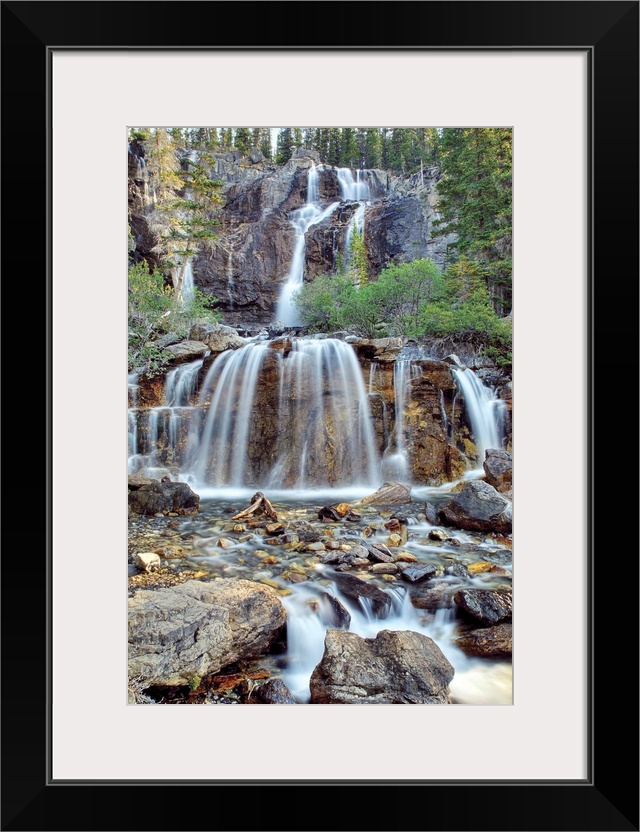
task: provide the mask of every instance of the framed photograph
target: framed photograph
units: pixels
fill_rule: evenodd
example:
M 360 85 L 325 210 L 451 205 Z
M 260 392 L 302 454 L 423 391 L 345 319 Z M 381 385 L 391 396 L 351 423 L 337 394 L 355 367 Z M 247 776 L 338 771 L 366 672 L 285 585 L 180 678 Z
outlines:
M 365 4 L 3 2 L 5 146 L 5 275 L 15 273 L 13 251 L 29 251 L 27 277 L 46 301 L 46 339 L 40 379 L 46 402 L 47 441 L 34 470 L 46 469 L 46 501 L 35 510 L 47 517 L 40 558 L 4 555 L 4 752 L 2 829 L 95 829 L 404 829 L 410 806 L 419 806 L 419 829 L 509 830 L 638 830 L 637 695 L 620 684 L 637 673 L 637 558 L 625 553 L 627 504 L 625 423 L 610 378 L 627 387 L 629 348 L 619 335 L 637 332 L 638 2 L 375 3 Z M 371 126 L 508 129 L 513 135 L 513 417 L 514 652 L 512 701 L 407 710 L 398 705 L 243 708 L 136 707 L 126 697 L 127 592 L 122 568 L 127 542 L 124 367 L 127 331 L 127 153 L 132 127 L 204 128 L 213 124 L 318 127 Z M 338 818 L 331 802 L 347 789 L 349 810 Z M 355 216 L 369 195 L 347 189 Z M 322 810 L 286 811 L 320 797 Z M 321 213 L 310 183 L 305 205 Z M 30 396 L 41 414 L 42 393 Z

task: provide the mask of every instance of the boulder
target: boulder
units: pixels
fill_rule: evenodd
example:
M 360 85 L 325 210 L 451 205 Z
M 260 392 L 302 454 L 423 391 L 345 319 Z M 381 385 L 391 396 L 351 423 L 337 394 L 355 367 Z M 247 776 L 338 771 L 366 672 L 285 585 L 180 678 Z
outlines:
M 423 634 L 411 631 L 380 631 L 374 639 L 364 639 L 354 633 L 330 629 L 326 633 L 324 655 L 310 677 L 311 704 L 446 704 L 450 702 L 449 685 L 454 675 L 454 669 L 434 641 Z
M 246 344 L 245 339 L 238 335 L 235 329 L 228 326 L 205 323 L 198 323 L 191 327 L 189 338 L 195 341 L 204 343 L 209 350 L 213 353 L 218 353 L 230 349 L 238 349 Z
M 161 563 L 160 557 L 157 553 L 149 552 L 145 552 L 143 553 L 137 553 L 134 559 L 136 566 L 141 570 L 145 572 L 150 572 L 161 568 Z
M 410 584 L 409 592 L 412 605 L 419 609 L 424 609 L 430 611 L 435 611 L 449 606 L 450 598 L 453 592 L 449 583 L 444 581 L 437 583 L 424 581 Z
M 209 582 L 189 581 L 176 587 L 153 590 L 139 590 L 128 602 L 129 676 L 140 680 L 142 686 L 187 684 L 196 676 L 205 677 L 232 663 L 264 654 L 286 621 L 286 612 L 275 591 L 267 586 L 244 580 L 217 580 Z
M 205 343 L 198 340 L 184 340 L 166 347 L 165 351 L 171 354 L 173 363 L 181 363 L 193 361 L 205 356 L 209 348 Z
M 512 486 L 512 454 L 506 450 L 500 449 L 488 449 L 485 454 L 485 459 L 483 465 L 487 482 L 500 492 L 505 492 L 510 490 Z
M 393 556 L 388 548 L 384 544 L 380 543 L 373 544 L 368 542 L 367 540 L 362 540 L 358 548 L 359 549 L 364 549 L 367 553 L 367 557 L 371 560 L 382 563 L 389 563 L 394 560 Z
M 397 482 L 385 482 L 376 492 L 361 499 L 358 504 L 363 505 L 388 505 L 411 502 L 410 487 Z
M 251 701 L 263 704 L 298 704 L 298 701 L 289 690 L 281 679 L 270 679 L 258 687 L 251 695 Z
M 434 577 L 437 573 L 437 568 L 435 564 L 430 563 L 410 566 L 403 570 L 402 575 L 403 579 L 409 582 L 414 583 L 427 580 Z
M 259 148 L 253 148 L 247 157 L 249 161 L 253 164 L 257 164 L 261 162 L 265 159 L 264 155 Z
M 428 502 L 424 502 L 424 513 L 427 521 L 430 525 L 434 526 L 438 524 L 438 508 L 434 505 Z
M 478 620 L 487 625 L 493 625 L 511 617 L 512 611 L 512 591 L 510 587 L 503 586 L 494 590 L 484 589 L 466 588 L 458 590 L 454 596 L 454 601 L 456 605 Z
M 493 657 L 508 656 L 512 654 L 512 623 L 503 623 L 494 626 L 475 629 L 461 635 L 454 639 L 455 644 L 468 655 L 473 656 Z
M 335 575 L 335 580 L 338 587 L 343 594 L 357 603 L 359 603 L 361 598 L 369 601 L 373 612 L 376 617 L 381 619 L 386 618 L 389 613 L 391 606 L 391 600 L 390 596 L 374 584 L 355 575 L 342 572 Z
M 179 515 L 186 515 L 195 514 L 199 507 L 199 496 L 186 483 L 169 481 L 163 482 L 153 479 L 140 484 L 141 477 L 136 478 L 130 477 L 129 482 L 128 502 L 131 511 L 138 514 L 153 515 L 159 513 L 167 514 L 173 512 Z
M 465 484 L 461 492 L 441 510 L 441 516 L 449 524 L 465 530 L 492 532 L 508 534 L 512 531 L 512 503 L 497 492 L 495 488 L 485 481 L 472 481 Z

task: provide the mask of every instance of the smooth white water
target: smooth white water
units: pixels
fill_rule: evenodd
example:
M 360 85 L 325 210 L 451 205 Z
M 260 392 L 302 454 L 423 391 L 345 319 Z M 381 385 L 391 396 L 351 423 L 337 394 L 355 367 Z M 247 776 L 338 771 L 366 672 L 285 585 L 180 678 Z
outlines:
M 192 259 L 189 258 L 185 266 L 181 294 L 182 302 L 186 304 L 193 302 L 195 295 L 195 287 L 192 264 Z
M 405 429 L 405 410 L 408 405 L 411 381 L 422 373 L 420 367 L 409 360 L 397 360 L 394 364 L 393 378 L 394 392 L 395 428 L 390 445 L 385 452 L 383 460 L 383 473 L 385 478 L 406 482 L 410 479 L 409 464 L 407 449 L 407 439 Z
M 431 616 L 425 616 L 425 612 L 412 606 L 406 587 L 394 585 L 386 590 L 391 600 L 390 614 L 385 618 L 375 618 L 365 604 L 360 604 L 347 597 L 332 583 L 325 587 L 314 583 L 306 582 L 292 587 L 292 594 L 282 599 L 288 613 L 287 638 L 289 662 L 283 673 L 283 681 L 300 702 L 309 702 L 309 682 L 312 672 L 322 658 L 327 628 L 336 626 L 331 607 L 323 598 L 327 594 L 334 595 L 352 616 L 348 630 L 364 638 L 374 638 L 382 630 L 408 630 L 421 633 L 433 639 L 456 670 L 450 686 L 452 700 L 459 704 L 512 704 L 512 683 L 511 664 L 467 657 L 452 641 L 456 634 L 455 613 L 454 607 L 439 609 Z
M 308 192 L 306 205 L 291 214 L 290 221 L 295 233 L 294 251 L 288 274 L 282 287 L 276 312 L 276 321 L 285 326 L 296 326 L 300 321 L 298 312 L 293 301 L 293 295 L 303 286 L 306 249 L 306 233 L 313 226 L 321 222 L 332 214 L 339 205 L 339 200 L 323 208 L 318 201 L 318 170 L 316 166 L 312 166 L 309 170 L 308 177 Z
M 474 372 L 470 369 L 463 369 L 452 367 L 451 371 L 459 391 L 464 400 L 464 405 L 478 452 L 478 461 L 480 468 L 485 458 L 485 452 L 489 449 L 502 447 L 503 415 L 504 402 L 496 398 L 492 390 L 486 387 Z

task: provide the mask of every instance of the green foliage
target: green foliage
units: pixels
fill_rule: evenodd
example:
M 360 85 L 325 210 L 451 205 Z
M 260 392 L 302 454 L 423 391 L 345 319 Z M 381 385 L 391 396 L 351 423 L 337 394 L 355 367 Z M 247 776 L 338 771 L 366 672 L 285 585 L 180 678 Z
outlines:
M 463 258 L 442 273 L 431 260 L 423 259 L 387 267 L 376 279 L 359 286 L 355 273 L 321 276 L 303 286 L 294 299 L 303 324 L 312 330 L 326 332 L 345 329 L 363 337 L 410 336 L 425 338 L 440 338 L 448 335 L 470 344 L 503 367 L 511 364 L 511 320 L 498 318 L 492 307 L 482 264 Z
M 275 160 L 277 164 L 284 165 L 290 159 L 293 152 L 293 147 L 292 128 L 283 128 L 278 133 L 276 145 L 276 155 Z
M 169 357 L 157 343 L 158 339 L 167 332 L 174 332 L 184 338 L 194 322 L 203 320 L 212 322 L 219 319 L 219 312 L 210 306 L 218 301 L 206 296 L 198 289 L 194 289 L 194 298 L 186 302 L 166 283 L 160 271 L 152 271 L 145 260 L 130 266 L 128 274 L 128 370 L 140 369 L 150 376 L 160 372 Z
M 368 259 L 364 239 L 364 235 L 356 227 L 352 236 L 347 254 L 348 272 L 354 283 L 360 286 L 364 286 L 368 281 Z
M 454 232 L 458 238 L 449 247 L 449 259 L 453 261 L 463 255 L 482 264 L 486 281 L 494 308 L 501 314 L 511 309 L 512 237 L 512 132 L 510 128 L 448 128 L 443 130 L 440 145 L 440 162 L 444 176 L 437 186 L 440 198 L 439 209 L 443 217 L 433 225 L 446 225 L 446 232 Z
M 189 687 L 191 691 L 195 691 L 200 685 L 202 680 L 199 675 L 195 675 L 189 679 Z

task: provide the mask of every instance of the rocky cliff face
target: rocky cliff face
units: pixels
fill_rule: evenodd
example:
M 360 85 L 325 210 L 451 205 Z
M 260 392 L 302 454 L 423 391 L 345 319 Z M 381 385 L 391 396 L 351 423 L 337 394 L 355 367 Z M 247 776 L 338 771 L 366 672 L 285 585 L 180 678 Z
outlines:
M 309 168 L 320 161 L 315 152 L 302 150 L 281 168 L 269 162 L 257 151 L 246 158 L 235 152 L 217 154 L 209 177 L 223 182 L 223 205 L 216 239 L 202 242 L 193 261 L 194 283 L 206 294 L 217 298 L 225 321 L 235 326 L 263 326 L 273 322 L 279 294 L 292 262 L 296 233 L 290 221 L 291 213 L 307 203 Z M 429 257 L 442 265 L 450 236 L 434 236 L 434 221 L 439 217 L 437 187 L 440 174 L 438 168 L 430 168 L 407 180 L 376 170 L 364 173 L 370 197 L 364 209 L 364 239 L 372 278 L 386 265 Z M 307 232 L 304 278 L 309 281 L 321 273 L 334 273 L 339 257 L 345 259 L 349 226 L 360 203 L 354 199 L 344 199 L 337 169 L 325 165 L 319 171 L 316 200 L 323 205 L 340 202 L 332 214 Z M 157 240 L 149 220 L 154 208 L 154 184 L 146 166 L 143 147 L 134 141 L 129 150 L 129 217 L 134 240 L 133 256 L 158 263 Z

